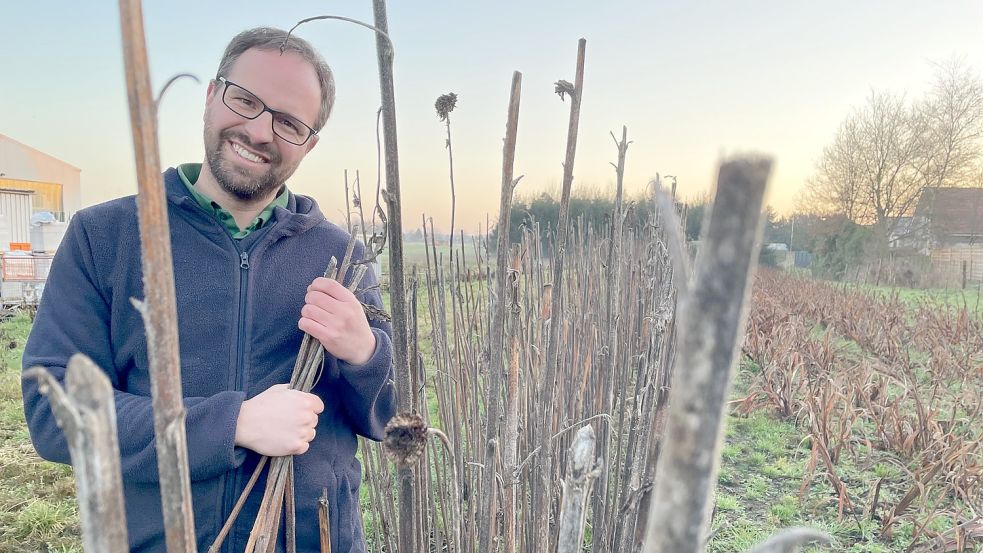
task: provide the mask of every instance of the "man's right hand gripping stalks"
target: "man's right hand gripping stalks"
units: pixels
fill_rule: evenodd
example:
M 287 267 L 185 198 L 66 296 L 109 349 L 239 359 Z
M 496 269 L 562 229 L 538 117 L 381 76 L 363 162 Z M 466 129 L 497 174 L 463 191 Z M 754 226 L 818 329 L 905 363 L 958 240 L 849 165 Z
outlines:
M 318 416 L 324 409 L 324 404 L 316 395 L 296 390 L 289 389 L 287 384 L 277 384 L 254 397 L 242 403 L 237 421 L 235 444 L 252 450 L 262 455 L 273 457 L 304 454 L 308 449 L 310 441 L 314 439 Z

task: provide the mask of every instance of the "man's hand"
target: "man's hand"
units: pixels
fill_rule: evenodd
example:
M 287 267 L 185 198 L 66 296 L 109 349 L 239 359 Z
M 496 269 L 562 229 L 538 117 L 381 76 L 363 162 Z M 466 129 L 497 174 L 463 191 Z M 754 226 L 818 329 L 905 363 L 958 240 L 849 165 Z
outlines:
M 369 325 L 362 306 L 354 294 L 337 281 L 331 279 L 319 277 L 309 286 L 298 327 L 317 339 L 332 356 L 353 365 L 362 365 L 371 359 L 376 347 L 376 339 Z
M 303 454 L 308 450 L 310 441 L 314 439 L 318 416 L 324 409 L 324 404 L 316 395 L 296 390 L 289 389 L 287 383 L 272 386 L 258 395 L 242 403 L 237 421 L 235 444 L 252 450 L 265 456 L 282 456 Z

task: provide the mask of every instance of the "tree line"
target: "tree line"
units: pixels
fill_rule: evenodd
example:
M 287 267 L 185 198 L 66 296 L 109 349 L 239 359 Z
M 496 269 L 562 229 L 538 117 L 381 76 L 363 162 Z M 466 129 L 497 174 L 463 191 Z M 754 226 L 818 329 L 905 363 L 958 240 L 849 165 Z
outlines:
M 839 279 L 847 277 L 851 269 L 891 255 L 887 248 L 890 234 L 897 231 L 899 218 L 912 215 L 925 188 L 983 186 L 983 81 L 977 71 L 958 58 L 936 64 L 932 84 L 924 94 L 917 97 L 891 91 L 874 91 L 843 119 L 832 138 L 818 156 L 813 174 L 808 179 L 792 214 L 779 215 L 770 207 L 766 213 L 763 243 L 785 243 L 789 249 L 813 252 L 813 273 L 823 277 Z M 543 242 L 548 244 L 559 214 L 559 200 L 544 192 L 516 198 L 511 215 L 510 238 L 515 243 L 537 223 Z M 574 230 L 587 223 L 596 229 L 609 228 L 614 210 L 614 198 L 595 190 L 582 191 L 571 198 L 570 215 Z M 708 192 L 678 202 L 688 241 L 698 241 L 704 216 L 711 206 Z M 626 225 L 644 225 L 651 219 L 653 207 L 647 191 L 626 200 Z M 769 265 L 775 261 L 765 250 L 758 261 Z

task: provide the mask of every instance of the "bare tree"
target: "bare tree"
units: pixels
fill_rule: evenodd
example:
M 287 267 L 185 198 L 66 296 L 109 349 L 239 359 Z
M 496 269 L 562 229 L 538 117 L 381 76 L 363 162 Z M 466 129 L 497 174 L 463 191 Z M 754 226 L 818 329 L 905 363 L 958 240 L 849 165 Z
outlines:
M 884 237 L 893 230 L 898 217 L 910 215 L 925 187 L 968 185 L 982 156 L 980 145 L 983 134 L 983 82 L 975 72 L 958 59 L 938 64 L 933 89 L 918 101 L 908 102 L 904 96 L 885 92 L 872 92 L 863 106 L 855 109 L 841 124 L 832 142 L 826 147 L 817 163 L 816 172 L 809 182 L 803 199 L 809 211 L 840 215 L 859 223 L 875 223 Z
M 926 186 L 964 186 L 970 184 L 981 157 L 981 137 L 983 133 L 983 82 L 975 72 L 961 60 L 954 58 L 937 65 L 934 87 L 929 94 L 916 108 L 923 121 L 921 128 L 927 154 L 917 168 Z
M 860 197 L 861 185 L 860 163 L 854 159 L 856 151 L 851 139 L 855 134 L 855 121 L 851 118 L 841 124 L 834 142 L 825 147 L 822 155 L 817 163 L 816 174 L 809 179 L 800 210 L 828 215 L 841 214 L 852 220 L 860 219 L 862 202 Z

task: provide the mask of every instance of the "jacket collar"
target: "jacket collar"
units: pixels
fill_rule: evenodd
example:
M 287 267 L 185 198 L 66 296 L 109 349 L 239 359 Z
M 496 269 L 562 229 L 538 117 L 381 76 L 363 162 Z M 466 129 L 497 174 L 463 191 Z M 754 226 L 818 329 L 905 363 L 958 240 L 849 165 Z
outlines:
M 276 207 L 274 211 L 274 216 L 271 222 L 275 225 L 271 230 L 271 234 L 277 237 L 289 236 L 303 233 L 326 221 L 315 200 L 307 196 L 300 195 L 290 192 L 286 208 Z M 163 175 L 165 191 L 168 202 L 183 212 L 205 215 L 195 199 L 191 196 L 181 180 L 176 168 L 171 167 L 166 170 Z M 224 230 L 218 225 L 212 225 L 209 220 L 208 224 L 196 224 L 195 226 L 204 231 Z M 204 222 L 204 218 L 196 217 L 192 221 Z

